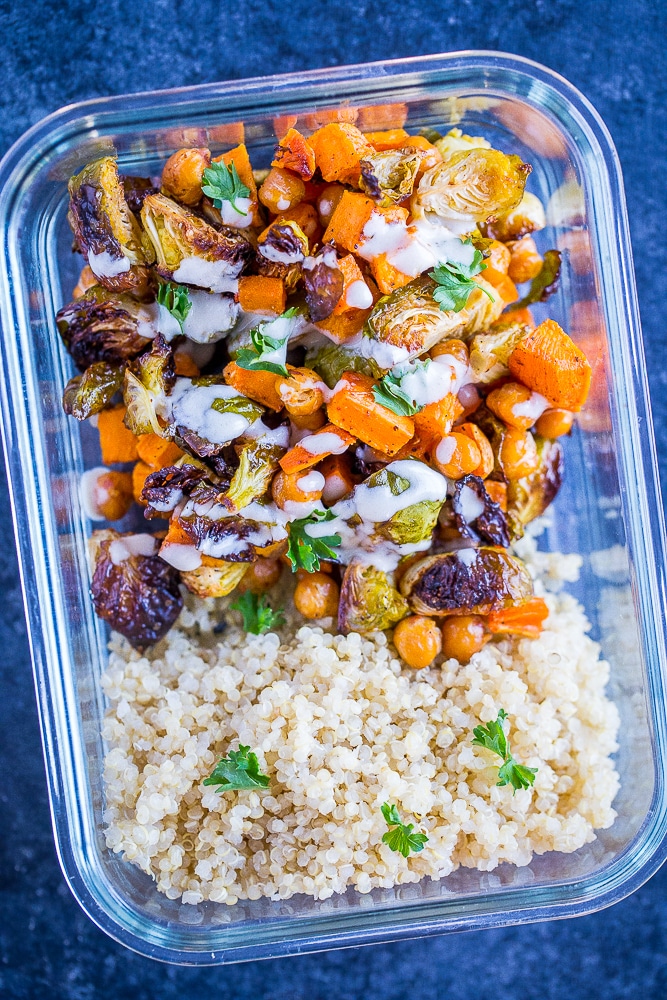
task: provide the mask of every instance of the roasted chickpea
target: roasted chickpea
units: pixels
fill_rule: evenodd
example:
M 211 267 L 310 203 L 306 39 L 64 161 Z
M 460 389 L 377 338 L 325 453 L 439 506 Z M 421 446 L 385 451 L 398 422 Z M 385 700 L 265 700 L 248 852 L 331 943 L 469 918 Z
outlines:
M 539 464 L 539 459 L 534 438 L 530 432 L 521 430 L 517 428 L 509 427 L 503 435 L 500 448 L 499 461 L 505 476 L 510 480 L 523 478 L 536 470 Z
M 211 166 L 211 155 L 207 148 L 194 148 L 180 149 L 169 157 L 164 166 L 162 174 L 162 189 L 165 194 L 188 206 L 192 207 L 198 204 L 202 197 L 202 181 L 204 170 Z
M 293 414 L 290 418 L 293 425 L 297 428 L 303 430 L 316 431 L 323 427 L 327 422 L 325 410 L 322 408 L 310 414 L 298 416 Z
M 117 520 L 125 516 L 133 503 L 133 489 L 132 474 L 106 469 L 101 467 L 85 473 L 81 482 L 85 505 L 89 516 L 94 520 Z
M 329 184 L 321 193 L 317 199 L 317 208 L 322 225 L 328 225 L 330 219 L 342 196 L 345 191 L 344 185 L 336 184 Z
M 574 420 L 574 414 L 570 411 L 558 408 L 554 408 L 545 410 L 536 423 L 535 429 L 539 435 L 546 438 L 553 439 L 558 438 L 567 434 L 571 431 Z
M 280 509 L 289 511 L 292 504 L 305 504 L 317 501 L 321 498 L 323 488 L 325 483 L 324 476 L 312 470 L 288 474 L 281 470 L 274 478 L 272 484 L 272 496 L 274 501 Z
M 239 591 L 250 591 L 257 594 L 263 593 L 277 583 L 282 573 L 282 565 L 279 559 L 271 558 L 260 558 L 251 564 L 238 585 Z
M 481 462 L 471 473 L 485 480 L 493 470 L 495 462 L 492 446 L 483 431 L 476 424 L 467 422 L 457 426 L 458 432 L 464 434 L 472 439 L 479 449 L 481 457 Z
M 508 382 L 500 387 L 491 391 L 486 398 L 486 404 L 491 411 L 508 426 L 526 430 L 534 424 L 536 419 L 534 407 L 535 394 L 527 387 L 517 382 Z
M 482 458 L 479 448 L 473 439 L 462 433 L 454 432 L 442 438 L 435 449 L 433 457 L 436 466 L 441 473 L 448 478 L 457 480 L 470 473 L 480 465 Z
M 429 353 L 432 359 L 445 355 L 449 355 L 466 366 L 469 362 L 469 353 L 467 345 L 461 340 L 453 338 L 441 341 L 432 347 Z
M 310 416 L 322 407 L 324 399 L 321 387 L 322 381 L 316 372 L 308 368 L 290 368 L 288 377 L 280 377 L 276 380 L 275 387 L 276 391 L 282 400 L 287 411 L 290 416 Z
M 535 242 L 531 236 L 527 235 L 522 238 L 507 245 L 511 253 L 509 267 L 507 272 L 512 281 L 518 284 L 532 280 L 541 271 L 543 260 L 537 249 Z
M 511 259 L 511 252 L 506 245 L 497 240 L 493 240 L 488 249 L 489 255 L 484 262 L 489 267 L 503 274 L 507 274 Z
M 429 617 L 414 615 L 401 620 L 396 626 L 393 635 L 393 642 L 400 656 L 408 666 L 417 669 L 422 669 L 430 665 L 441 650 L 442 644 L 442 638 L 440 630 L 435 622 Z
M 272 167 L 260 188 L 258 195 L 259 199 L 272 213 L 277 215 L 290 209 L 303 200 L 305 193 L 305 186 L 301 178 L 291 172 L 278 167 Z
M 296 608 L 305 618 L 312 619 L 335 616 L 338 610 L 339 594 L 339 586 L 333 578 L 325 573 L 315 572 L 298 581 L 294 593 L 294 603 Z
M 442 652 L 446 658 L 454 658 L 463 664 L 467 663 L 475 653 L 481 650 L 490 637 L 486 628 L 485 619 L 478 615 L 447 616 L 442 626 Z

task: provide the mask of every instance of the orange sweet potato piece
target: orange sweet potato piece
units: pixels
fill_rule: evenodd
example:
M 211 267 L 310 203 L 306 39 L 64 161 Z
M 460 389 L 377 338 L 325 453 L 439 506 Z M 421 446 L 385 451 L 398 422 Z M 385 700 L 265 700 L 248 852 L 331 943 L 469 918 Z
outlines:
M 340 105 L 334 108 L 321 108 L 316 111 L 303 116 L 303 125 L 307 130 L 314 131 L 331 123 L 355 123 L 359 114 L 359 109 Z
M 373 394 L 373 378 L 359 373 L 345 372 L 327 407 L 329 419 L 335 424 L 352 434 L 364 443 L 384 454 L 391 456 L 401 449 L 414 436 L 415 428 L 413 420 L 409 417 L 399 415 L 376 401 Z
M 299 131 L 292 127 L 283 136 L 276 147 L 271 165 L 291 170 L 299 175 L 304 180 L 310 179 L 315 171 L 315 154 L 312 147 L 303 135 Z
M 371 105 L 360 108 L 357 123 L 359 128 L 363 131 L 374 129 L 381 129 L 399 131 L 405 123 L 408 113 L 407 104 L 403 103 Z
M 415 431 L 423 438 L 433 437 L 439 439 L 450 433 L 453 423 L 463 412 L 463 408 L 455 394 L 449 393 L 440 400 L 428 404 L 411 418 L 414 423 Z
M 355 184 L 359 181 L 361 159 L 374 152 L 373 148 L 356 126 L 345 122 L 325 125 L 310 136 L 309 142 L 315 153 L 316 163 L 325 181 L 339 181 L 343 183 Z
M 191 356 L 185 351 L 178 348 L 174 351 L 175 375 L 193 378 L 200 376 L 200 369 Z
M 341 449 L 345 450 L 356 443 L 356 437 L 330 422 L 307 437 L 310 441 L 326 434 L 322 439 L 321 450 L 311 450 L 307 448 L 300 442 L 288 451 L 280 460 L 280 465 L 284 472 L 289 474 L 306 470 L 321 462 L 323 458 Z
M 532 331 L 536 325 L 532 314 L 528 306 L 520 309 L 514 309 L 504 312 L 503 316 L 503 320 L 519 323 L 529 327 Z
M 377 209 L 376 203 L 370 198 L 360 192 L 345 191 L 339 201 L 331 217 L 323 237 L 323 243 L 333 242 L 347 251 L 352 253 L 359 250 L 364 241 L 363 230 L 370 217 Z
M 137 437 L 123 424 L 126 410 L 123 404 L 108 409 L 102 410 L 98 416 L 98 427 L 102 457 L 102 461 L 104 465 L 133 462 L 138 459 L 137 444 Z
M 232 361 L 224 368 L 223 375 L 226 382 L 241 394 L 277 412 L 283 408 L 283 403 L 275 388 L 275 384 L 278 377 L 275 373 L 259 370 L 245 370 Z
M 174 464 L 183 454 L 180 448 L 173 442 L 165 439 L 153 433 L 138 435 L 136 449 L 140 460 L 155 470 Z
M 405 129 L 401 128 L 380 131 L 366 132 L 365 137 L 371 144 L 377 152 L 402 148 L 405 143 L 409 138 L 409 135 Z
M 384 294 L 389 294 L 399 288 L 403 287 L 413 280 L 414 276 L 408 275 L 397 269 L 394 265 L 390 263 L 385 252 L 373 258 L 370 264 L 371 271 L 380 290 Z
M 548 616 L 549 611 L 544 599 L 537 597 L 532 597 L 520 604 L 490 613 L 486 622 L 490 631 L 495 634 L 511 633 L 530 638 L 536 638 L 542 631 L 544 622 Z
M 322 500 L 325 506 L 331 506 L 353 489 L 355 482 L 351 470 L 351 465 L 349 453 L 338 455 L 330 455 L 317 465 L 317 470 L 325 477 L 325 483 L 322 493 Z
M 443 157 L 438 148 L 428 141 L 424 136 L 416 135 L 410 135 L 400 148 L 407 150 L 415 150 L 419 151 L 423 154 L 421 163 L 417 175 L 415 183 L 419 180 L 424 173 L 431 168 L 442 161 Z
M 285 283 L 282 278 L 256 275 L 240 276 L 238 286 L 238 298 L 241 308 L 247 312 L 268 312 L 280 315 L 286 310 L 286 292 Z
M 261 185 L 258 195 L 260 201 L 271 213 L 276 214 L 290 210 L 303 200 L 305 193 L 305 186 L 303 180 L 296 174 L 279 167 L 272 167 Z
M 359 333 L 371 312 L 371 308 L 365 310 L 355 309 L 337 315 L 335 313 L 314 325 L 326 332 L 329 337 L 337 343 L 341 343 L 352 338 Z
M 521 340 L 509 357 L 508 364 L 511 374 L 529 388 L 543 395 L 553 406 L 578 412 L 583 406 L 588 395 L 591 379 L 591 367 L 585 355 L 555 321 L 547 319 Z
M 505 303 L 509 304 L 519 299 L 519 293 L 513 281 L 505 274 L 491 266 L 487 266 L 482 273 L 482 277 L 495 288 Z
M 148 465 L 143 461 L 138 461 L 134 466 L 132 473 L 132 492 L 135 501 L 145 506 L 145 502 L 141 498 L 141 494 L 147 477 L 155 470 Z

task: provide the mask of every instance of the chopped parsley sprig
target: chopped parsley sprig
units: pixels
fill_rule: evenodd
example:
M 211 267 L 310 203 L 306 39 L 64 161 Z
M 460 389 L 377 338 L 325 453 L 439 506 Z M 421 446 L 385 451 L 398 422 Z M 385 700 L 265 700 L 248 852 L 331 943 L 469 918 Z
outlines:
M 192 302 L 187 288 L 182 285 L 170 283 L 158 285 L 157 296 L 157 300 L 158 304 L 164 307 L 178 322 L 182 333 L 184 323 L 192 308 Z
M 429 838 L 425 833 L 413 833 L 414 824 L 402 824 L 396 805 L 385 802 L 381 807 L 382 814 L 389 828 L 382 838 L 382 842 L 386 843 L 392 850 L 400 853 L 406 858 L 413 852 L 418 853 L 422 851 Z
M 337 559 L 333 548 L 341 545 L 341 536 L 337 534 L 325 536 L 312 536 L 305 531 L 308 525 L 334 520 L 335 516 L 331 510 L 320 510 L 316 509 L 308 517 L 292 521 L 288 524 L 289 538 L 289 544 L 287 555 L 291 562 L 293 572 L 302 567 L 309 573 L 319 571 L 321 559 Z
M 423 405 L 418 405 L 415 401 L 403 387 L 402 382 L 411 371 L 400 371 L 396 373 L 390 370 L 373 388 L 373 394 L 376 401 L 398 415 L 411 416 L 423 410 Z M 430 363 L 430 359 L 423 361 L 415 361 L 412 366 L 413 371 L 422 368 L 427 368 Z
M 501 708 L 495 721 L 491 721 L 485 726 L 478 726 L 473 729 L 473 745 L 484 747 L 501 757 L 503 762 L 499 768 L 497 786 L 512 785 L 514 792 L 518 789 L 532 787 L 538 769 L 525 766 L 518 763 L 511 754 L 509 743 L 503 724 L 508 717 L 506 712 Z
M 239 745 L 238 751 L 229 751 L 228 757 L 220 759 L 210 776 L 203 780 L 203 785 L 219 786 L 215 790 L 219 792 L 233 790 L 258 789 L 266 788 L 270 781 L 269 777 L 260 772 L 258 759 L 255 753 L 251 751 L 249 746 Z
M 284 347 L 291 335 L 292 329 L 282 338 L 272 337 L 265 331 L 272 324 L 263 323 L 254 328 L 250 332 L 252 347 L 240 349 L 234 360 L 239 367 L 252 371 L 260 370 L 287 377 L 289 373 L 285 365 L 268 360 L 270 356 Z M 276 319 L 292 319 L 298 312 L 297 307 L 291 307 Z
M 260 635 L 284 624 L 285 620 L 283 610 L 272 610 L 268 605 L 266 595 L 259 595 L 246 591 L 230 604 L 231 608 L 241 612 L 243 619 L 243 628 L 248 633 Z
M 439 263 L 433 271 L 429 272 L 429 276 L 435 280 L 437 285 L 433 292 L 433 297 L 438 303 L 441 310 L 459 312 L 466 306 L 470 294 L 476 289 L 481 289 L 492 300 L 494 298 L 488 290 L 472 280 L 474 276 L 479 274 L 487 268 L 483 261 L 483 253 L 475 248 L 470 265 L 456 261 L 447 261 Z M 464 245 L 471 245 L 471 240 L 462 241 Z
M 238 207 L 235 202 L 239 198 L 247 198 L 251 190 L 241 181 L 234 163 L 232 162 L 229 167 L 221 160 L 213 163 L 203 171 L 202 192 L 210 198 L 217 209 L 221 210 L 225 201 L 229 202 L 234 210 L 241 215 L 247 216 L 247 212 Z

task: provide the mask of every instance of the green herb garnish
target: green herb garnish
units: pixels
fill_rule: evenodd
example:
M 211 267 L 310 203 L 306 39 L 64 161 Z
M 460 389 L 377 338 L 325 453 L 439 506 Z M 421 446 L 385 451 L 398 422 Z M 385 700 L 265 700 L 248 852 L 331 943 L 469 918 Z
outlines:
M 260 772 L 258 759 L 255 753 L 250 751 L 250 746 L 239 745 L 238 751 L 229 751 L 229 755 L 218 762 L 210 776 L 203 780 L 203 784 L 219 786 L 216 790 L 220 792 L 234 790 L 265 788 L 269 785 L 270 778 Z
M 231 608 L 241 612 L 243 619 L 243 627 L 247 633 L 258 635 L 269 631 L 284 624 L 285 620 L 282 610 L 274 610 L 268 607 L 266 595 L 260 596 L 249 591 L 247 591 L 230 604 Z
M 433 292 L 433 297 L 438 303 L 441 310 L 458 312 L 465 307 L 471 293 L 476 289 L 481 289 L 493 302 L 494 298 L 489 291 L 472 280 L 473 276 L 482 272 L 487 267 L 483 262 L 483 255 L 480 250 L 475 248 L 471 264 L 467 265 L 457 261 L 446 261 L 439 264 L 429 275 L 438 283 Z M 463 245 L 472 245 L 470 239 L 462 241 Z
M 413 852 L 418 853 L 422 851 L 429 838 L 426 834 L 418 833 L 413 833 L 414 825 L 402 823 L 396 806 L 386 801 L 381 807 L 382 814 L 389 828 L 382 838 L 382 842 L 386 843 L 391 850 L 399 852 L 406 858 Z
M 272 337 L 264 331 L 269 324 L 263 323 L 249 331 L 253 347 L 239 350 L 234 360 L 238 366 L 246 370 L 261 370 L 288 377 L 289 373 L 285 365 L 264 359 L 284 347 L 291 334 L 291 330 L 282 338 Z M 292 319 L 298 312 L 297 307 L 292 307 L 276 319 Z
M 176 284 L 166 283 L 168 284 L 159 284 L 157 292 L 157 300 L 158 304 L 163 306 L 178 322 L 182 333 L 184 322 L 191 310 L 192 304 L 188 289 L 184 286 Z
M 321 559 L 337 559 L 333 547 L 340 546 L 342 540 L 339 534 L 314 537 L 306 532 L 306 527 L 312 524 L 334 520 L 335 516 L 331 510 L 316 510 L 308 517 L 292 521 L 288 524 L 289 538 L 289 545 L 287 553 L 292 565 L 293 573 L 298 568 L 302 568 L 309 572 L 319 571 Z
M 473 729 L 474 738 L 472 743 L 490 750 L 502 758 L 503 762 L 499 769 L 499 775 L 498 786 L 512 785 L 514 791 L 520 788 L 529 788 L 534 782 L 537 768 L 531 768 L 517 763 L 510 751 L 509 743 L 503 727 L 503 723 L 508 714 L 501 708 L 495 721 L 489 722 L 487 726 L 478 726 Z
M 221 210 L 225 201 L 229 202 L 236 212 L 241 215 L 247 216 L 247 212 L 239 208 L 235 203 L 237 198 L 247 198 L 251 190 L 241 181 L 233 161 L 228 167 L 222 160 L 214 163 L 203 171 L 202 192 L 210 198 L 217 209 Z
M 373 388 L 373 394 L 376 401 L 398 415 L 411 416 L 423 410 L 423 405 L 417 405 L 415 401 L 402 386 L 402 381 L 413 372 L 405 371 L 397 373 L 390 371 Z M 412 370 L 427 369 L 431 362 L 428 358 L 424 361 L 415 361 L 412 366 Z

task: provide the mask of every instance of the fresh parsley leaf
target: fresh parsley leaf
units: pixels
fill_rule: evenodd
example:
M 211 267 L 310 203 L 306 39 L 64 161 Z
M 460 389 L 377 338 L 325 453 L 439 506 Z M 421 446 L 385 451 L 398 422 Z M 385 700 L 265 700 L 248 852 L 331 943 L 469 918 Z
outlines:
M 545 252 L 542 266 L 538 274 L 532 280 L 528 291 L 525 296 L 518 301 L 510 304 L 507 308 L 513 310 L 524 308 L 538 302 L 546 301 L 549 297 L 557 291 L 561 268 L 561 252 L 552 249 Z
M 266 360 L 266 357 L 277 351 L 281 350 L 291 335 L 292 329 L 282 338 L 271 337 L 266 331 L 268 323 L 263 323 L 249 331 L 253 347 L 240 349 L 234 360 L 238 366 L 246 370 L 261 370 L 288 377 L 289 373 L 285 365 Z M 276 319 L 292 319 L 298 312 L 297 307 L 292 307 Z
M 465 307 L 471 293 L 476 289 L 481 289 L 489 298 L 493 300 L 491 293 L 471 279 L 487 267 L 483 262 L 483 256 L 480 250 L 475 249 L 471 263 L 467 265 L 457 261 L 448 261 L 442 262 L 428 275 L 436 281 L 438 286 L 433 292 L 433 297 L 439 304 L 441 310 L 458 312 Z M 464 245 L 471 245 L 471 240 L 462 241 Z
M 184 286 L 176 284 L 169 283 L 165 284 L 159 284 L 157 292 L 157 300 L 158 304 L 163 306 L 178 322 L 182 333 L 184 322 L 191 310 L 192 304 L 188 289 Z
M 269 777 L 260 772 L 258 759 L 255 753 L 250 751 L 250 746 L 239 745 L 238 751 L 229 751 L 228 757 L 220 759 L 210 776 L 203 780 L 203 784 L 217 786 L 217 792 L 236 790 L 266 788 L 270 781 Z
M 211 167 L 204 169 L 202 189 L 203 193 L 211 199 L 215 207 L 219 210 L 223 208 L 223 202 L 228 201 L 238 214 L 247 216 L 247 212 L 239 208 L 235 203 L 237 198 L 247 198 L 251 191 L 240 179 L 236 167 L 233 162 L 228 166 L 222 161 L 212 162 Z
M 503 761 L 499 768 L 499 775 L 498 786 L 512 785 L 514 792 L 518 789 L 532 786 L 538 769 L 518 764 L 511 753 L 509 743 L 503 724 L 507 717 L 507 713 L 501 708 L 495 721 L 491 721 L 485 726 L 478 726 L 473 729 L 473 745 L 484 747 L 501 757 Z
M 406 858 L 413 852 L 418 853 L 422 851 L 429 838 L 426 834 L 412 832 L 415 824 L 402 824 L 397 807 L 386 801 L 381 807 L 382 814 L 389 828 L 382 838 L 382 842 L 386 843 L 391 850 L 399 852 Z
M 285 620 L 282 610 L 273 610 L 268 605 L 266 595 L 262 596 L 246 591 L 233 602 L 230 607 L 241 612 L 243 619 L 243 626 L 246 632 L 257 635 L 262 634 L 284 624 Z
M 306 532 L 306 527 L 312 524 L 334 520 L 335 516 L 331 510 L 316 510 L 307 517 L 289 522 L 288 526 L 289 536 L 289 544 L 287 555 L 291 562 L 293 573 L 298 568 L 303 568 L 308 572 L 315 572 L 320 569 L 320 559 L 337 559 L 333 548 L 341 545 L 342 538 L 338 534 L 314 537 Z
M 424 407 L 415 401 L 402 386 L 402 381 L 409 375 L 421 368 L 426 369 L 430 364 L 430 358 L 425 361 L 416 361 L 410 366 L 410 370 L 406 370 L 395 372 L 390 370 L 373 388 L 373 394 L 376 401 L 398 415 L 411 416 L 421 411 Z

